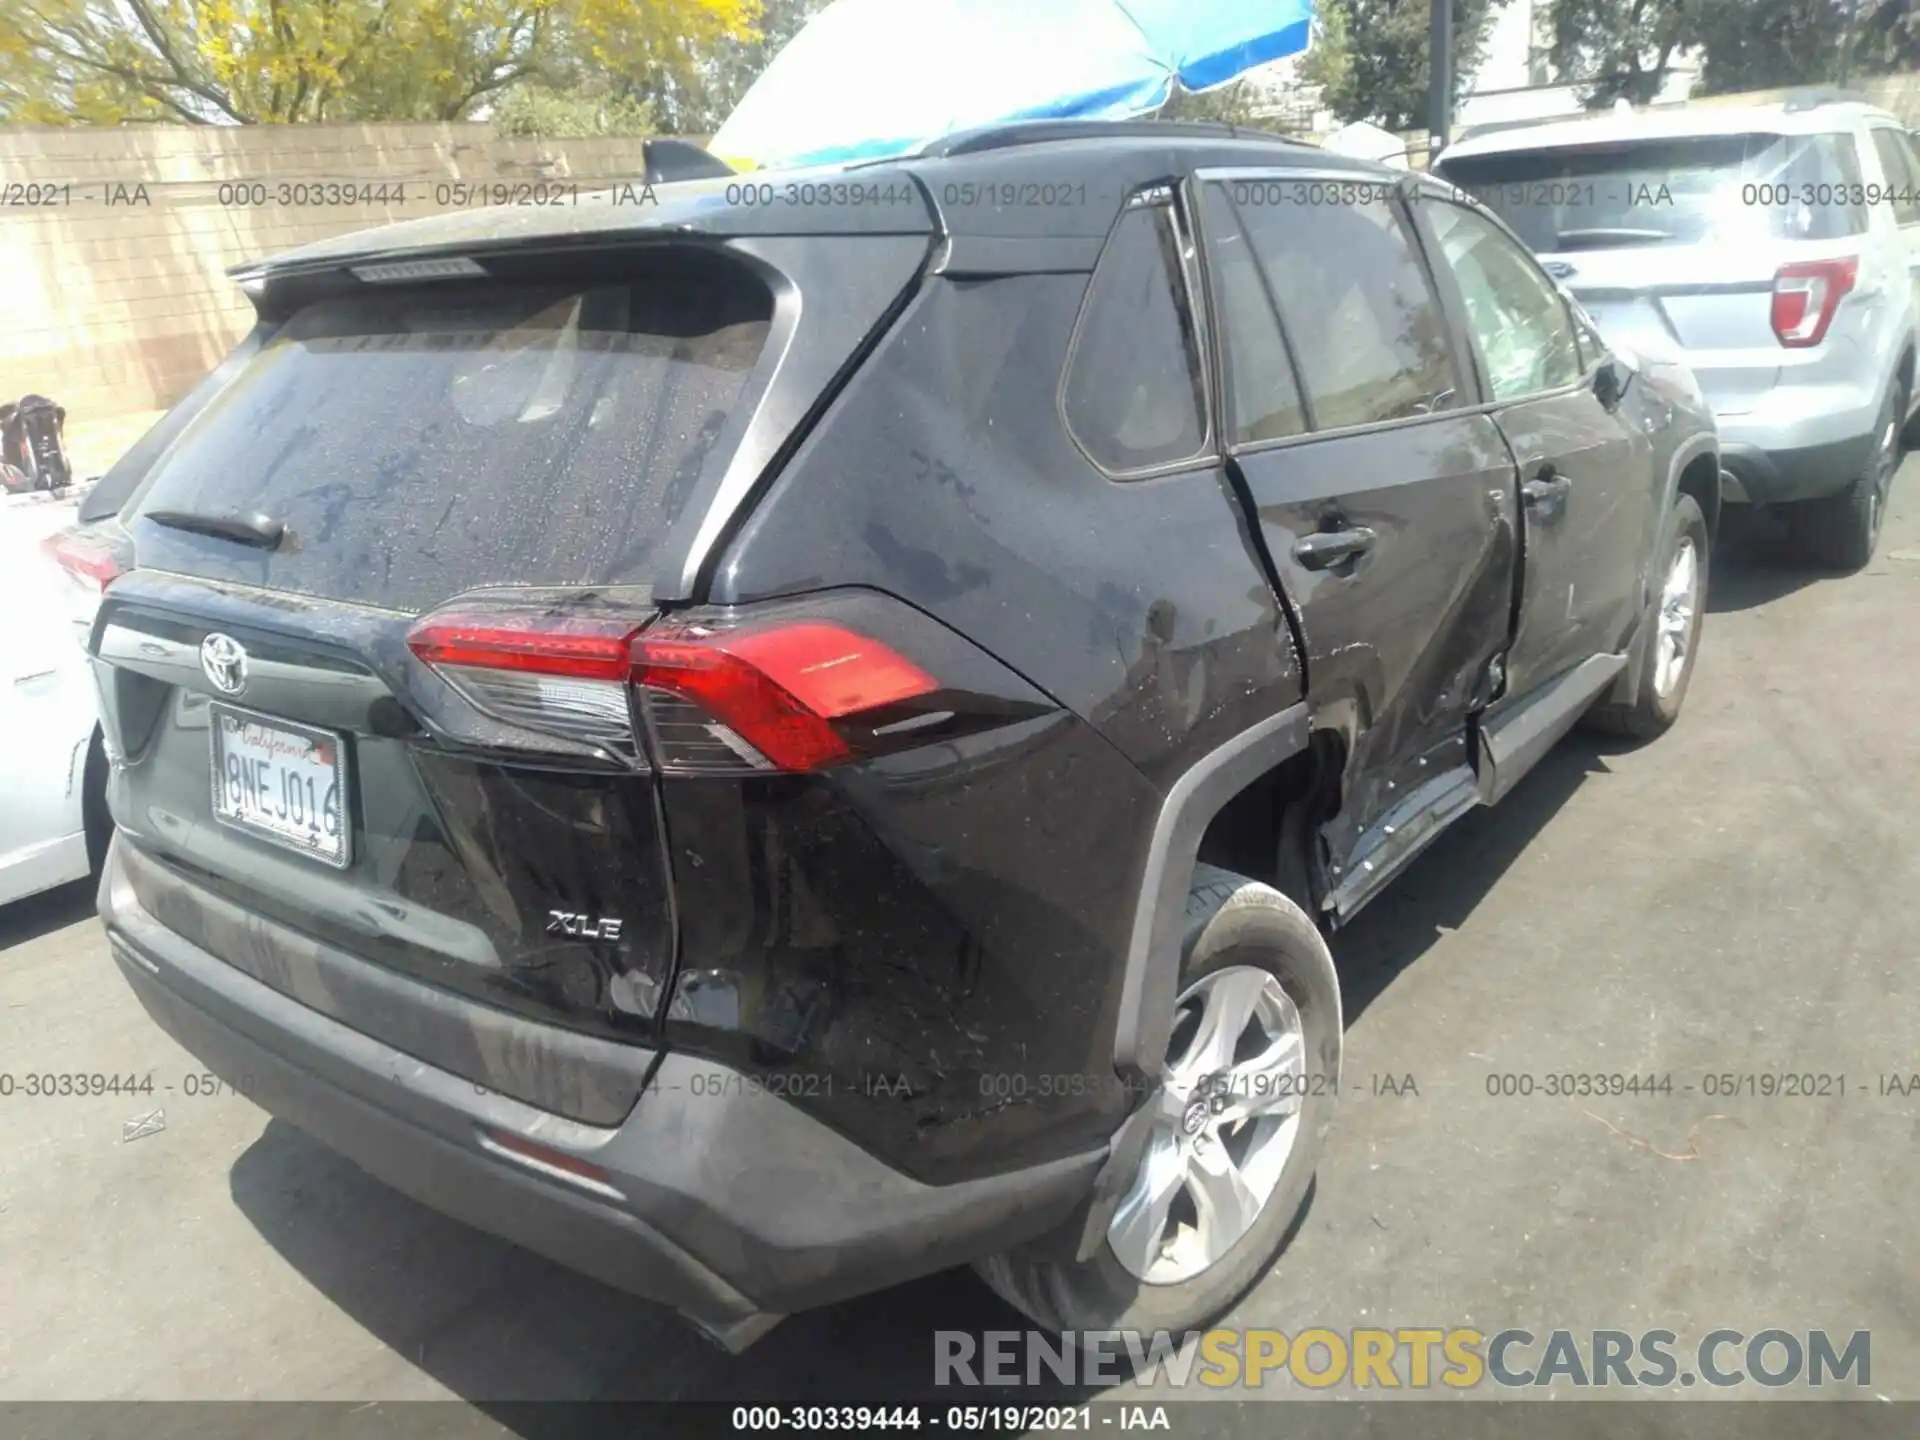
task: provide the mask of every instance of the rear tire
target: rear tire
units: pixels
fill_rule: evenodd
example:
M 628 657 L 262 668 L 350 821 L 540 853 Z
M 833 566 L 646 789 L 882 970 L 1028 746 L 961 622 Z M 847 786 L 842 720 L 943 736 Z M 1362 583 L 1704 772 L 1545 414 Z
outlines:
M 1888 394 L 1876 425 L 1875 442 L 1862 471 L 1839 493 L 1786 506 L 1784 513 L 1799 549 L 1816 563 L 1841 573 L 1852 573 L 1869 564 L 1878 546 L 1893 479 L 1903 457 L 1901 413 L 1904 406 L 1904 394 L 1897 388 Z
M 1677 720 L 1689 686 L 1702 627 L 1710 572 L 1711 544 L 1704 516 L 1693 496 L 1681 494 L 1670 513 L 1653 593 L 1642 626 L 1649 627 L 1634 671 L 1630 699 L 1595 705 L 1582 720 L 1587 727 L 1605 733 L 1643 740 L 1659 737 Z
M 1085 1261 L 1061 1261 L 1059 1236 L 975 1263 L 987 1285 L 1046 1330 L 1078 1337 L 1114 1329 L 1188 1331 L 1213 1320 L 1269 1271 L 1305 1207 L 1337 1090 L 1343 1032 L 1337 975 L 1325 941 L 1305 911 L 1277 890 L 1215 867 L 1200 865 L 1189 894 L 1180 973 L 1180 1002 L 1162 1078 L 1168 1097 L 1140 1166 L 1100 1247 Z M 1234 1031 L 1231 1020 L 1239 1000 L 1248 1000 L 1247 1024 Z M 1298 1048 L 1298 1071 L 1270 1059 Z M 1206 1068 L 1227 1056 L 1226 1070 Z M 1284 1154 L 1267 1149 L 1285 1138 Z

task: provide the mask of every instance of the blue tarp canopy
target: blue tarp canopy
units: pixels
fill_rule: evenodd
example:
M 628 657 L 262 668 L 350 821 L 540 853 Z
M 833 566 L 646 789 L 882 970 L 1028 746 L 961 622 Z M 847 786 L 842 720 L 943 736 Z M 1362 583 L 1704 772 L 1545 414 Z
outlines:
M 1192 92 L 1214 88 L 1307 47 L 1314 0 L 886 0 L 835 0 L 780 52 L 715 137 L 710 150 L 736 167 L 828 163 L 903 153 L 954 131 L 1010 120 L 1056 118 L 1120 118 L 1152 111 L 1167 102 L 1176 84 Z

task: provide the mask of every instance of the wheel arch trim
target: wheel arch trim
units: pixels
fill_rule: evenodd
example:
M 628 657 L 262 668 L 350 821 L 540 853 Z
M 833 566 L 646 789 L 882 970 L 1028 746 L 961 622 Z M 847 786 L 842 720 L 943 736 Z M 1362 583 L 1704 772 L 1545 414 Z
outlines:
M 1302 701 L 1272 715 L 1199 758 L 1174 782 L 1160 803 L 1140 878 L 1124 964 L 1114 1046 L 1114 1066 L 1123 1077 L 1151 1080 L 1157 1074 L 1169 1035 L 1178 978 L 1180 939 L 1192 874 L 1207 827 L 1231 798 L 1263 774 L 1308 748 L 1312 726 L 1308 704 Z
M 1660 515 L 1663 535 L 1665 518 L 1680 492 L 1680 481 L 1685 470 L 1704 455 L 1711 454 L 1716 456 L 1716 490 L 1719 484 L 1717 459 L 1719 446 L 1717 434 L 1701 432 L 1690 437 L 1677 448 L 1670 460 Z M 1649 559 L 1649 566 L 1657 562 L 1657 556 Z

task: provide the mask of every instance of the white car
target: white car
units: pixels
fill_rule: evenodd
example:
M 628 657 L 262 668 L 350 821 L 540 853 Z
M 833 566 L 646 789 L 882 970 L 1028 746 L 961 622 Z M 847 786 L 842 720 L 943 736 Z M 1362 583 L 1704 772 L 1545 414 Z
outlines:
M 1779 104 L 1620 112 L 1471 134 L 1445 152 L 1437 167 L 1441 177 L 1487 203 L 1538 254 L 1545 269 L 1584 304 L 1610 342 L 1669 347 L 1691 368 L 1716 415 L 1729 500 L 1771 505 L 1810 557 L 1835 570 L 1858 571 L 1874 556 L 1904 446 L 1920 420 L 1920 154 L 1895 114 L 1830 94 L 1812 93 Z
M 87 564 L 84 552 L 70 551 L 65 565 L 44 549 L 49 540 L 78 520 L 78 497 L 37 494 L 0 498 L 0 905 L 91 874 L 111 829 L 103 797 L 107 766 L 96 717 L 96 696 L 82 642 L 100 595 L 101 576 Z

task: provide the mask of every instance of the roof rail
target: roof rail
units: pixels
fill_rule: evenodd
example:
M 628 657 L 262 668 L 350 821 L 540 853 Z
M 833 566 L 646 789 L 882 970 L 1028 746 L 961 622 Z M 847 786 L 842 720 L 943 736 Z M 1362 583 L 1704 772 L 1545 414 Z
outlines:
M 1786 113 L 1799 113 L 1816 109 L 1829 104 L 1847 103 L 1868 104 L 1873 103 L 1860 93 L 1835 87 L 1816 87 L 1798 91 L 1789 95 L 1782 104 Z
M 916 153 L 923 158 L 937 158 L 964 155 L 1020 146 L 1072 140 L 1120 137 L 1145 138 L 1205 138 L 1254 140 L 1312 148 L 1310 141 L 1218 122 L 1138 119 L 1104 120 L 1068 119 L 1008 122 L 957 132 L 928 143 Z

